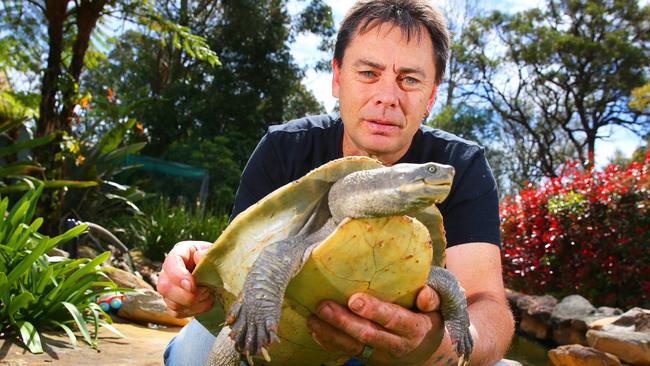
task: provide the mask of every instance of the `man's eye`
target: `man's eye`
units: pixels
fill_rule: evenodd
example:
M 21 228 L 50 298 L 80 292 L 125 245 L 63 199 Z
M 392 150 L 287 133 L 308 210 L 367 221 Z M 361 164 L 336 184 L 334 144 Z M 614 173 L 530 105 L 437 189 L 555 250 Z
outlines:
M 362 77 L 367 78 L 371 78 L 375 76 L 374 72 L 370 71 L 360 71 L 359 73 Z
M 419 80 L 412 77 L 405 77 L 402 79 L 406 84 L 411 85 L 416 85 L 419 81 Z

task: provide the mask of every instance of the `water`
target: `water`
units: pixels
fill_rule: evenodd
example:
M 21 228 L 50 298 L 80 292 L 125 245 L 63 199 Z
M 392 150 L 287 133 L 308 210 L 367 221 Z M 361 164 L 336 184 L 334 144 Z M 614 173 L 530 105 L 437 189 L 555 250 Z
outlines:
M 511 346 L 506 355 L 507 359 L 515 360 L 519 362 L 524 366 L 546 366 L 550 364 L 547 353 L 552 347 L 544 344 L 539 341 L 521 334 L 515 334 Z

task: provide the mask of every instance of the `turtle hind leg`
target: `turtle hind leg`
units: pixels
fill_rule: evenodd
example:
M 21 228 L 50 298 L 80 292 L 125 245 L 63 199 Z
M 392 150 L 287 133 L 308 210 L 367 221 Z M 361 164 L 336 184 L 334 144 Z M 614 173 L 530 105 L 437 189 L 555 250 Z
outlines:
M 236 349 L 248 358 L 260 354 L 267 358 L 267 350 L 271 343 L 278 341 L 277 332 L 283 298 L 289 281 L 301 267 L 305 250 L 309 246 L 307 238 L 300 236 L 270 244 L 264 248 L 256 260 L 246 278 L 242 289 L 235 303 L 233 303 L 225 322 L 231 326 L 230 336 L 234 341 Z
M 441 267 L 432 266 L 429 273 L 427 284 L 435 290 L 440 295 L 440 309 L 444 322 L 446 328 L 450 335 L 451 340 L 457 355 L 460 356 L 459 365 L 467 365 L 473 348 L 473 341 L 469 330 L 470 323 L 466 300 L 464 292 L 456 278 L 447 270 Z
M 217 337 L 212 347 L 204 364 L 204 366 L 239 366 L 241 357 L 235 348 L 235 342 L 229 337 L 230 327 L 224 326 Z

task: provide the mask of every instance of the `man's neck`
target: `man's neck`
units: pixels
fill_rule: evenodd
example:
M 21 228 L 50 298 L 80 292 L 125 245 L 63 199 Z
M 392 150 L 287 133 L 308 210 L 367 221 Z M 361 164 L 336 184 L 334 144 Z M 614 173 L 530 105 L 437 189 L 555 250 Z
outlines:
M 375 159 L 380 161 L 384 166 L 392 166 L 404 156 L 408 150 L 408 146 L 403 149 L 395 153 L 378 154 L 374 152 L 368 151 L 361 149 L 354 145 L 347 135 L 346 136 L 344 132 L 342 144 L 342 152 L 344 157 L 351 156 L 367 156 Z

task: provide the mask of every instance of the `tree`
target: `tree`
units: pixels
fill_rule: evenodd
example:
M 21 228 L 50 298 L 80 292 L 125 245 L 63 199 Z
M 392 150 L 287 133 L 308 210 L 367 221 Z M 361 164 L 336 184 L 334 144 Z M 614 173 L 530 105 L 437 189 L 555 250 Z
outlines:
M 650 39 L 650 6 L 639 7 L 635 0 L 610 1 L 596 0 L 547 0 L 545 9 L 535 9 L 511 15 L 495 12 L 489 16 L 478 20 L 464 34 L 463 40 L 470 76 L 476 80 L 472 94 L 487 104 L 497 114 L 514 153 L 510 160 L 513 165 L 511 175 L 519 180 L 536 179 L 544 175 L 554 177 L 566 158 L 577 158 L 588 167 L 594 166 L 595 141 L 602 137 L 604 127 L 613 125 L 625 127 L 643 136 L 649 129 L 648 114 L 628 106 L 632 89 L 643 84 L 647 77 L 650 50 L 647 46 Z
M 91 40 L 100 20 L 108 16 L 117 16 L 139 22 L 164 33 L 170 33 L 183 41 L 174 43 L 178 48 L 182 48 L 196 58 L 206 60 L 213 65 L 218 63 L 216 56 L 205 44 L 202 38 L 190 35 L 183 27 L 169 21 L 142 2 L 125 0 L 121 1 L 95 0 L 72 1 L 68 0 L 36 0 L 32 1 L 13 1 L 3 2 L 2 9 L 5 14 L 1 24 L 16 32 L 9 32 L 0 41 L 16 50 L 18 55 L 24 55 L 47 54 L 45 65 L 35 64 L 31 68 L 42 67 L 41 98 L 37 123 L 37 134 L 42 135 L 55 131 L 65 131 L 70 132 L 75 108 L 80 101 L 79 84 L 81 73 L 86 65 L 85 60 L 91 45 Z
M 319 0 L 311 1 L 302 13 L 292 16 L 288 11 L 288 1 L 243 1 L 217 3 L 212 7 L 201 6 L 201 1 L 184 2 L 184 7 L 177 7 L 174 1 L 161 1 L 156 3 L 157 11 L 174 21 L 185 24 L 192 33 L 204 35 L 211 48 L 215 50 L 222 62 L 221 68 L 214 68 L 178 54 L 178 50 L 170 46 L 171 40 L 165 43 L 155 42 L 145 28 L 126 32 L 112 42 L 109 56 L 87 74 L 83 82 L 97 99 L 89 120 L 104 121 L 99 103 L 110 86 L 116 103 L 136 104 L 127 114 L 142 123 L 148 143 L 144 153 L 174 161 L 179 161 L 209 169 L 211 176 L 210 203 L 218 205 L 214 209 L 226 211 L 230 209 L 240 174 L 251 152 L 269 125 L 310 114 L 323 112 L 323 108 L 302 83 L 304 71 L 296 65 L 288 47 L 299 32 L 312 32 L 327 40 L 334 34 L 330 8 Z

